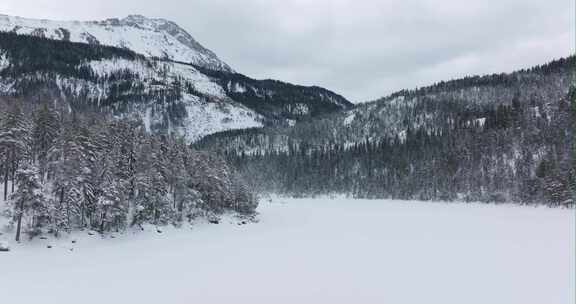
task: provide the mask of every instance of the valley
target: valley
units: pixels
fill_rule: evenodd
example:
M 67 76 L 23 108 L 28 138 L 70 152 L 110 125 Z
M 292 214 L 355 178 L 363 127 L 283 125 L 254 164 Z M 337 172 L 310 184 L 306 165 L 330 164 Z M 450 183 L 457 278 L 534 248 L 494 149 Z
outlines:
M 87 2 L 10 0 L 0 5 L 0 303 L 5 304 L 197 303 L 524 304 L 576 304 L 576 54 L 567 47 L 569 10 L 556 4 L 510 0 L 495 5 L 479 1 L 462 4 L 430 1 L 166 1 L 99 0 Z M 194 38 L 210 44 L 217 53 Z
M 240 226 L 234 217 L 225 217 L 219 225 L 200 223 L 178 229 L 166 227 L 158 234 L 153 226 L 134 234 L 129 231 L 104 237 L 78 232 L 58 240 L 40 240 L 13 246 L 13 252 L 0 255 L 0 284 L 3 301 L 76 303 L 80 299 L 87 304 L 107 301 L 145 303 L 189 303 L 193 301 L 224 303 L 235 301 L 258 303 L 328 302 L 335 303 L 379 303 L 386 302 L 403 303 L 440 302 L 448 304 L 518 303 L 539 304 L 543 302 L 572 303 L 574 298 L 575 213 L 573 209 L 529 208 L 505 205 L 425 203 L 384 200 L 355 200 L 342 197 L 307 199 L 292 199 L 274 197 L 261 200 L 259 222 Z M 34 288 L 35 293 L 25 292 L 29 287 Z

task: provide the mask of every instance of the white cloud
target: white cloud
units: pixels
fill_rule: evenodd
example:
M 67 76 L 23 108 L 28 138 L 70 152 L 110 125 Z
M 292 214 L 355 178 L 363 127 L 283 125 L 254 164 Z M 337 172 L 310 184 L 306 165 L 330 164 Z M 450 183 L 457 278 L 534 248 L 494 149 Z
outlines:
M 481 0 L 460 1 L 452 0 L 218 0 L 170 0 L 156 1 L 126 0 L 122 1 L 110 0 L 79 1 L 73 0 L 3 0 L 0 4 L 0 13 L 38 18 L 91 20 L 123 16 L 134 13 L 173 20 L 189 31 L 197 40 L 215 52 L 238 71 L 257 78 L 274 78 L 306 85 L 320 85 L 344 95 L 356 102 L 374 99 L 403 88 L 411 88 L 465 75 L 509 71 L 542 63 L 574 52 L 574 2 L 564 0 L 501 0 L 497 2 Z

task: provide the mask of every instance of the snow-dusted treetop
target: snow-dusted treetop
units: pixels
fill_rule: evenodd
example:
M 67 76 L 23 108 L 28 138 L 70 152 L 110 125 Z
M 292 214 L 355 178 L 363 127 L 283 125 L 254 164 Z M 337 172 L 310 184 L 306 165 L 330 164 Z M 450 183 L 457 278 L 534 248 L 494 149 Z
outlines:
M 150 18 L 139 15 L 131 15 L 122 19 L 113 18 L 102 21 L 56 21 L 24 18 L 0 14 L 0 31 L 31 35 L 53 39 L 93 44 L 98 44 L 126 48 L 138 53 L 148 56 L 168 58 L 172 60 L 190 63 L 216 70 L 233 71 L 230 67 L 222 61 L 211 51 L 201 45 L 187 32 L 175 23 L 164 19 Z

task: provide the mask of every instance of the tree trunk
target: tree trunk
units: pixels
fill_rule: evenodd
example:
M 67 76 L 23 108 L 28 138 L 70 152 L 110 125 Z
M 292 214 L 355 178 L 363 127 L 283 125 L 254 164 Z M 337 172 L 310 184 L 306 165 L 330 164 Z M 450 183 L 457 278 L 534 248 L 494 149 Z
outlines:
M 7 200 L 8 188 L 9 169 L 8 163 L 7 161 L 6 164 L 5 170 L 4 183 L 4 201 L 6 201 Z
M 71 228 L 70 227 L 70 218 L 69 209 L 69 205 L 68 202 L 66 207 L 67 223 L 67 229 Z M 59 206 L 62 206 L 64 200 L 64 196 L 65 192 L 64 187 L 62 187 L 60 193 L 60 202 Z
M 173 194 L 173 208 L 176 209 L 177 207 L 177 200 L 176 187 L 174 187 Z
M 107 208 L 105 205 L 104 210 L 101 216 L 100 227 L 99 229 L 101 234 L 105 233 L 104 232 L 104 228 L 105 222 L 107 212 Z
M 15 238 L 16 242 L 20 242 L 21 226 L 22 219 L 23 215 L 23 208 L 24 202 L 22 199 L 19 205 L 19 211 L 17 223 L 17 227 L 16 236 Z
M 15 176 L 16 168 L 17 164 L 15 160 L 13 160 L 12 165 L 12 178 L 11 193 L 14 193 L 15 189 Z
M 81 223 L 82 227 L 85 227 L 85 203 L 86 202 L 82 201 L 81 206 Z

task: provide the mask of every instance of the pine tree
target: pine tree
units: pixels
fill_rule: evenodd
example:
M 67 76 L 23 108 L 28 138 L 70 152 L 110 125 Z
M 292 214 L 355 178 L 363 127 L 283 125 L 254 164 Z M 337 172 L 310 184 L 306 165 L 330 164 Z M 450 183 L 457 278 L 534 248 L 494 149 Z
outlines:
M 113 156 L 107 153 L 103 153 L 95 168 L 95 176 L 97 195 L 97 201 L 94 213 L 96 217 L 93 226 L 101 233 L 114 229 L 119 230 L 127 227 L 127 219 L 128 205 L 126 193 L 122 191 L 121 185 L 117 179 L 115 174 Z
M 42 191 L 41 185 L 38 178 L 38 170 L 32 165 L 25 163 L 18 169 L 16 174 L 17 190 L 11 197 L 11 201 L 10 208 L 13 220 L 16 224 L 16 233 L 15 240 L 19 243 L 22 229 L 22 222 L 25 216 L 32 217 L 31 225 L 34 229 L 35 225 L 41 226 L 41 221 L 46 219 L 49 217 L 47 212 L 46 203 L 46 199 Z
M 571 125 L 570 132 L 571 132 L 570 136 L 572 152 L 571 162 L 570 177 L 570 185 L 572 197 L 572 203 L 576 205 L 576 84 L 572 84 L 569 95 L 570 109 L 570 117 Z
M 119 231 L 133 225 L 153 224 L 157 225 L 180 224 L 204 213 L 214 217 L 226 210 L 252 213 L 256 207 L 255 200 L 223 160 L 216 156 L 195 152 L 181 139 L 147 134 L 141 121 L 129 119 L 113 120 L 100 114 L 58 110 L 42 105 L 34 105 L 22 101 L 22 107 L 30 107 L 31 111 L 22 111 L 19 103 L 6 104 L 0 98 L 0 109 L 8 108 L 0 117 L 0 155 L 4 160 L 1 167 L 7 189 L 9 177 L 15 180 L 16 190 L 10 197 L 9 212 L 16 227 L 16 238 L 20 241 L 22 232 L 32 234 L 47 232 L 58 236 L 61 231 L 89 228 L 105 233 L 114 230 Z M 26 113 L 33 113 L 33 125 Z
M 31 150 L 30 125 L 27 119 L 24 115 L 18 103 L 13 103 L 5 115 L 2 121 L 3 123 L 0 127 L 0 148 L 3 152 L 4 160 L 4 200 L 7 200 L 8 190 L 8 184 L 10 177 L 12 180 L 12 193 L 14 190 L 15 174 L 19 164 L 30 160 Z
M 32 133 L 33 145 L 32 151 L 34 155 L 34 159 L 38 161 L 41 180 L 44 180 L 47 172 L 48 160 L 48 153 L 52 147 L 60 131 L 60 124 L 58 116 L 54 109 L 52 109 L 46 102 L 35 112 L 34 124 Z

